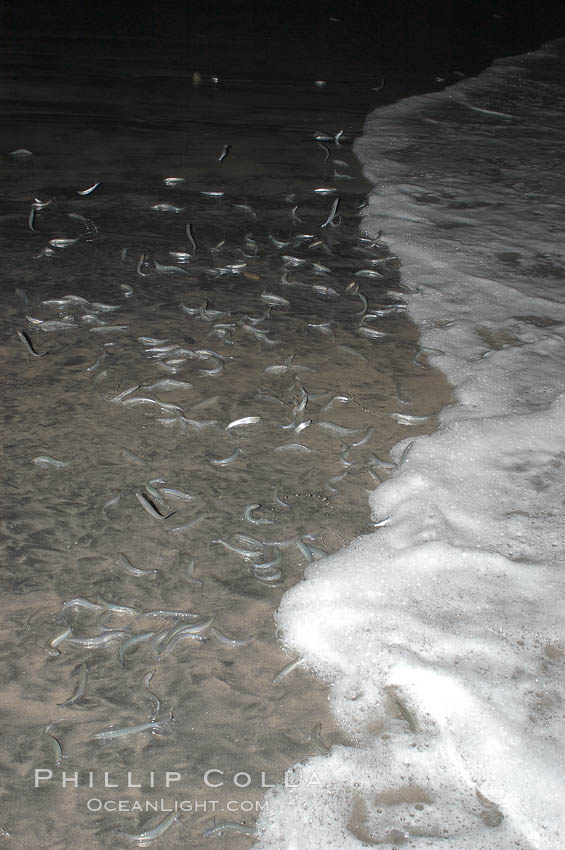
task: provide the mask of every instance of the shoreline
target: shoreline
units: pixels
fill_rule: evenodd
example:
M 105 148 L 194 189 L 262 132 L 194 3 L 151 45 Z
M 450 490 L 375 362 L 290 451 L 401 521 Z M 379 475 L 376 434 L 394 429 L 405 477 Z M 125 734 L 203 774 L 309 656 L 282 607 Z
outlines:
M 559 566 L 565 543 L 559 507 L 562 491 L 558 472 L 565 447 L 560 428 L 565 397 L 563 382 L 565 308 L 560 287 L 565 274 L 553 213 L 559 198 L 560 175 L 543 168 L 545 161 L 560 163 L 561 124 L 545 135 L 542 129 L 560 94 L 563 40 L 526 55 L 501 60 L 477 77 L 437 94 L 417 96 L 373 112 L 357 150 L 370 163 L 365 170 L 376 185 L 369 208 L 369 233 L 380 231 L 403 260 L 413 316 L 420 326 L 432 362 L 450 378 L 458 401 L 441 411 L 439 431 L 417 439 L 398 472 L 374 492 L 370 503 L 383 528 L 308 571 L 305 583 L 287 594 L 277 616 L 288 645 L 331 683 L 332 711 L 355 741 L 355 747 L 334 747 L 326 758 L 296 768 L 303 781 L 317 768 L 324 780 L 323 790 L 271 794 L 276 810 L 262 820 L 270 829 L 260 848 L 313 846 L 355 847 L 357 838 L 370 843 L 424 837 L 430 847 L 556 850 L 562 817 L 563 782 L 558 771 L 563 740 L 558 717 L 565 698 L 559 670 L 565 656 L 559 610 L 562 582 Z M 301 804 L 307 813 L 290 832 L 282 827 Z M 399 462 L 406 440 L 391 453 Z M 332 823 L 321 812 L 332 805 Z

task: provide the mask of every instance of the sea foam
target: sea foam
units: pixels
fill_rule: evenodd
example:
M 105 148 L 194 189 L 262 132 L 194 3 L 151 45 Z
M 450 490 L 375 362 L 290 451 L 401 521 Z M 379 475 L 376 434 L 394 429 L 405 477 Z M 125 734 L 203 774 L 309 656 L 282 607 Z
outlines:
M 453 384 L 456 402 L 441 412 L 439 431 L 417 439 L 394 475 L 370 496 L 374 519 L 389 522 L 336 555 L 309 566 L 304 580 L 285 595 L 276 618 L 285 646 L 328 682 L 331 707 L 348 742 L 294 767 L 293 782 L 271 792 L 260 820 L 260 848 L 448 848 L 455 850 L 556 850 L 562 846 L 565 822 L 564 734 L 565 662 L 563 582 L 565 477 L 565 280 L 561 221 L 565 183 L 565 39 L 531 53 L 498 61 L 479 76 L 436 93 L 409 98 L 371 113 L 355 149 L 373 186 L 363 226 L 371 237 L 378 233 L 400 259 L 410 315 L 421 329 L 424 354 Z M 406 439 L 392 451 L 398 462 L 408 443 Z

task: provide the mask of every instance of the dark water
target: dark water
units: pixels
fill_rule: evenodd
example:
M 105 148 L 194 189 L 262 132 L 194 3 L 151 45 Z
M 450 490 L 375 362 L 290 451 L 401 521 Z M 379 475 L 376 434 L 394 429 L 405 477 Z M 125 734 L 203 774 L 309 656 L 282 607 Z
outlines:
M 458 71 L 476 70 L 502 43 L 493 18 L 480 37 L 462 21 L 404 7 L 385 18 L 361 6 L 317 3 L 294 10 L 285 4 L 212 7 L 144 4 L 112 10 L 53 3 L 28 16 L 23 7 L 3 11 L 0 176 L 4 461 L 3 510 L 2 821 L 7 847 L 138 847 L 175 802 L 190 802 L 155 847 L 251 846 L 254 838 L 235 833 L 202 837 L 216 823 L 253 824 L 265 784 L 282 780 L 286 767 L 316 751 L 316 724 L 330 742 L 339 734 L 327 714 L 325 688 L 298 668 L 276 685 L 272 678 L 289 660 L 278 647 L 271 616 L 285 590 L 300 579 L 307 560 L 334 551 L 371 526 L 366 492 L 388 475 L 388 448 L 404 436 L 431 429 L 449 390 L 425 366 L 415 329 L 404 316 L 401 270 L 383 240 L 371 245 L 359 239 L 358 211 L 368 191 L 350 147 L 369 109 L 392 98 L 448 83 Z M 189 611 L 203 630 L 172 643 L 181 617 L 149 611 Z M 162 724 L 108 740 L 92 736 L 151 722 Z M 419 427 L 397 424 L 390 412 L 430 416 Z M 120 659 L 119 650 L 131 636 L 152 633 Z M 344 135 L 318 145 L 313 134 Z M 155 570 L 148 575 L 133 575 L 120 553 L 138 570 Z M 468 33 L 456 50 L 450 34 Z M 227 425 L 252 415 L 252 424 Z

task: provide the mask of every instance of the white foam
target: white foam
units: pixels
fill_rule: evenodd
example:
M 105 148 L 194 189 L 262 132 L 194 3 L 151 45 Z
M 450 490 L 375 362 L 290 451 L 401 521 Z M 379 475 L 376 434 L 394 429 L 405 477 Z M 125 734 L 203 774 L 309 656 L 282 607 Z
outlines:
M 563 557 L 565 553 L 565 282 L 562 235 L 565 133 L 565 40 L 531 54 L 499 61 L 478 77 L 433 94 L 407 99 L 371 114 L 356 149 L 374 186 L 363 226 L 371 236 L 378 232 L 402 262 L 403 282 L 410 286 L 409 311 L 422 330 L 422 344 L 455 388 L 457 403 L 442 411 L 439 432 L 418 439 L 402 465 L 370 498 L 375 519 L 391 518 L 389 524 L 332 557 L 311 565 L 304 581 L 284 596 L 277 618 L 286 645 L 329 683 L 332 710 L 351 743 L 295 767 L 295 786 L 275 789 L 261 818 L 260 848 L 359 848 L 364 846 L 488 850 L 555 850 L 564 846 L 565 806 L 564 734 L 565 668 Z M 399 460 L 407 440 L 393 450 Z

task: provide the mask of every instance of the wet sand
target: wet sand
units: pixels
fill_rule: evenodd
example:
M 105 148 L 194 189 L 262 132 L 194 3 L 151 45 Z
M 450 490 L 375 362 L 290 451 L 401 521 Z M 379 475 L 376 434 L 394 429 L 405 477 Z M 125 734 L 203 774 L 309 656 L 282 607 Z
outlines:
M 327 710 L 327 686 L 298 667 L 276 684 L 273 677 L 291 660 L 278 645 L 272 616 L 284 591 L 300 580 L 309 558 L 322 557 L 372 529 L 366 494 L 390 473 L 388 449 L 400 439 L 434 430 L 436 413 L 449 399 L 449 389 L 419 351 L 417 331 L 404 315 L 401 269 L 382 242 L 360 241 L 358 212 L 368 190 L 350 147 L 364 120 L 359 101 L 344 85 L 328 97 L 303 78 L 285 86 L 226 76 L 216 82 L 203 70 L 200 80 L 123 81 L 109 103 L 98 79 L 62 84 L 13 83 L 12 128 L 2 141 L 2 245 L 4 311 L 0 343 L 4 365 L 3 612 L 3 821 L 12 848 L 111 848 L 133 845 L 126 835 L 150 830 L 183 800 L 185 809 L 161 840 L 169 848 L 220 846 L 229 835 L 202 835 L 222 821 L 253 825 L 267 784 L 282 781 L 291 764 L 320 752 L 318 733 L 328 746 L 343 740 Z M 168 649 L 172 628 L 184 619 L 173 614 L 147 615 L 154 610 L 189 612 L 188 624 L 214 622 Z M 102 731 L 158 721 L 163 725 L 109 740 L 92 738 Z M 73 644 L 70 639 L 98 638 L 110 629 L 118 630 L 104 646 Z M 315 143 L 313 133 L 343 130 L 342 142 Z M 230 848 L 250 848 L 254 837 L 229 832 Z M 148 636 L 119 659 L 119 649 L 131 636 Z M 423 422 L 402 425 L 390 413 L 428 417 Z M 122 800 L 123 811 L 96 811 L 97 805 Z M 147 576 L 128 573 L 120 553 L 138 570 L 156 570 Z M 79 681 L 87 675 L 84 693 L 69 704 Z M 10 156 L 19 146 L 31 149 L 33 156 Z M 232 421 L 251 416 L 260 421 L 227 427 Z M 227 644 L 212 628 L 246 645 Z M 111 611 L 109 604 L 126 605 L 134 611 Z M 52 645 L 69 624 L 73 634 Z M 25 332 L 36 358 L 16 332 Z M 335 219 L 324 226 L 338 197 Z M 355 276 L 364 269 L 383 276 Z M 73 598 L 97 604 L 94 611 Z

